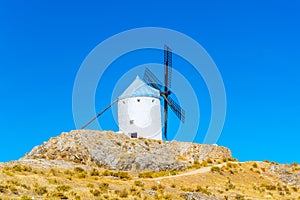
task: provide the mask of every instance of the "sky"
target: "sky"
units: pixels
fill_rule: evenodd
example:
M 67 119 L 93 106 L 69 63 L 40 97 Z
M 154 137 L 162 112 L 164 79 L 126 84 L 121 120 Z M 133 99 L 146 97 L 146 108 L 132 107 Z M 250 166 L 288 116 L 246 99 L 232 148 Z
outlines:
M 204 1 L 200 0 L 188 1 L 157 1 L 114 1 L 14 1 L 0 1 L 0 123 L 1 127 L 0 154 L 0 162 L 18 159 L 34 147 L 65 131 L 76 129 L 73 118 L 72 107 L 72 93 L 76 75 L 83 61 L 97 45 L 111 36 L 130 29 L 145 27 L 160 27 L 175 30 L 187 35 L 202 45 L 215 63 L 223 79 L 227 100 L 227 110 L 225 124 L 217 144 L 231 148 L 234 157 L 242 161 L 251 160 L 268 160 L 283 163 L 300 162 L 299 142 L 300 138 L 300 36 L 300 1 L 215 1 Z M 98 86 L 96 97 L 96 110 L 99 111 L 109 103 L 113 87 L 125 72 L 137 65 L 152 62 L 162 62 L 162 51 L 146 50 L 121 56 L 106 70 Z M 201 102 L 201 127 L 207 127 L 210 119 L 209 95 L 201 78 L 195 80 L 193 72 L 188 70 L 189 64 L 179 57 L 174 56 L 173 67 L 189 79 L 194 87 Z M 99 118 L 99 122 L 104 129 L 118 130 L 110 111 Z M 196 142 L 201 142 L 203 137 L 200 131 L 196 138 Z M 174 131 L 179 123 L 171 119 Z M 115 66 L 122 69 L 116 74 Z

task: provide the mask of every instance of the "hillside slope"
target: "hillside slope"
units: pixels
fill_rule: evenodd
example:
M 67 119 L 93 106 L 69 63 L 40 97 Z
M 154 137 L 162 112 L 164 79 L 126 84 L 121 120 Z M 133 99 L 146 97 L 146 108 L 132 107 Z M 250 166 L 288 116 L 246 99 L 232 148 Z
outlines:
M 289 164 L 279 164 L 267 161 L 261 162 L 239 162 L 231 157 L 231 153 L 228 148 L 211 145 L 205 145 L 180 142 L 168 142 L 145 139 L 141 138 L 133 140 L 124 135 L 111 132 L 87 131 L 72 131 L 68 133 L 63 133 L 57 137 L 53 138 L 39 146 L 34 147 L 32 151 L 19 160 L 0 164 L 0 199 L 6 200 L 15 199 L 27 200 L 32 199 L 73 199 L 77 200 L 104 199 L 167 199 L 204 200 L 249 199 L 253 200 L 262 199 L 288 199 L 295 200 L 300 199 L 300 167 L 297 163 Z

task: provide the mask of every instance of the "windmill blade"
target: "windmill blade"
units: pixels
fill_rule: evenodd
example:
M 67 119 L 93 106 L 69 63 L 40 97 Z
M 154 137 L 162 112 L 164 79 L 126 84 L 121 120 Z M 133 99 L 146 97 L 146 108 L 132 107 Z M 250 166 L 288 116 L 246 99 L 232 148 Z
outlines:
M 113 105 L 119 100 L 117 99 L 115 99 L 110 105 L 105 108 L 94 117 L 83 126 L 79 129 L 84 129 L 85 128 L 98 118 L 100 116 Z
M 165 100 L 174 112 L 177 117 L 184 123 L 185 121 L 185 110 L 180 107 L 170 96 L 166 97 L 165 95 L 162 95 Z
M 165 73 L 165 85 L 168 89 L 169 88 L 171 87 L 172 65 L 172 49 L 170 48 L 166 45 L 164 47 L 164 57 Z M 165 92 L 167 92 L 166 90 Z
M 166 99 L 167 98 L 164 98 L 164 134 L 166 140 L 168 140 L 167 136 L 167 132 L 168 118 L 168 103 Z M 166 95 L 161 95 L 164 97 L 166 97 L 164 96 Z
M 160 87 L 156 84 L 162 85 L 161 81 L 147 68 L 145 70 L 144 76 L 143 80 L 144 78 L 145 82 L 149 84 L 156 89 L 160 91 L 161 91 Z

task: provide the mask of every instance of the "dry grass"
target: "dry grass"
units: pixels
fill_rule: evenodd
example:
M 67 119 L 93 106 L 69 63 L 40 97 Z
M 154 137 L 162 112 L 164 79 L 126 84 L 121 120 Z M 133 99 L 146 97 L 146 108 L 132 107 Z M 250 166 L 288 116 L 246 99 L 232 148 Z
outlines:
M 121 172 L 112 171 L 101 169 L 92 169 L 88 170 L 78 167 L 71 169 L 35 169 L 31 167 L 18 165 L 0 168 L 0 199 L 19 199 L 23 200 L 36 199 L 73 199 L 77 200 L 88 199 L 182 199 L 181 194 L 187 192 L 196 192 L 208 195 L 214 195 L 222 199 L 300 199 L 300 187 L 286 185 L 277 179 L 270 171 L 271 162 L 265 162 L 257 163 L 253 162 L 243 163 L 237 163 L 226 160 L 222 160 L 222 162 L 228 162 L 222 168 L 212 167 L 211 172 L 186 176 L 177 176 L 168 172 L 140 172 L 139 175 L 135 173 Z M 197 163 L 193 163 L 198 167 L 203 167 L 207 165 L 213 165 L 214 161 L 206 161 L 207 164 Z M 153 177 L 174 175 L 157 181 L 152 179 Z M 294 164 L 290 171 L 295 171 L 299 170 L 299 164 Z M 196 170 L 192 168 L 188 170 Z

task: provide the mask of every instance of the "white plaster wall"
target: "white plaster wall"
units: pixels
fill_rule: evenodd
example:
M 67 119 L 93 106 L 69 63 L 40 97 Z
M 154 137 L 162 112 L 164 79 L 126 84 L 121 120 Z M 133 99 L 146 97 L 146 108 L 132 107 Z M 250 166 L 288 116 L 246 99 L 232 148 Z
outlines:
M 160 99 L 151 97 L 131 97 L 129 98 L 122 99 L 118 101 L 118 118 L 119 130 L 124 133 L 130 136 L 131 133 L 137 132 L 137 136 L 140 137 L 162 140 L 161 113 Z M 133 119 L 132 124 L 129 122 Z

